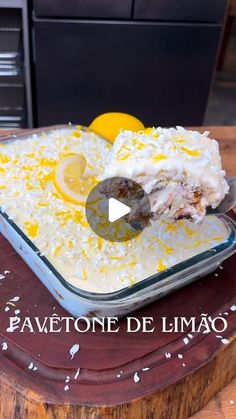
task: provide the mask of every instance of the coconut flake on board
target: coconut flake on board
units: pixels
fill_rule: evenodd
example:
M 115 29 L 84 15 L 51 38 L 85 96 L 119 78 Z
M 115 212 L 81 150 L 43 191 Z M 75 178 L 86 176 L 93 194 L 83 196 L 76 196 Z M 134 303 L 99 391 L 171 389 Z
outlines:
M 140 382 L 140 378 L 137 371 L 136 373 L 135 371 L 133 378 L 135 383 L 136 383 Z
M 75 355 L 80 349 L 80 345 L 78 344 L 74 344 L 70 349 L 71 360 L 73 359 Z
M 34 365 L 33 366 L 33 362 L 31 362 L 28 367 L 29 370 L 32 370 Z
M 74 377 L 75 380 L 77 380 L 77 379 L 80 374 L 80 368 L 78 368 Z
M 28 367 L 29 371 L 30 370 L 36 371 L 38 368 L 39 367 L 35 366 L 33 362 L 31 362 Z
M 222 338 L 221 341 L 224 345 L 228 345 L 230 342 L 228 339 Z
M 9 302 L 18 302 L 20 300 L 20 296 L 16 296 L 11 299 L 9 299 Z
M 171 358 L 172 355 L 170 354 L 172 353 L 166 352 L 165 351 L 165 356 L 167 359 Z
M 7 275 L 11 272 L 7 270 L 3 271 L 5 272 L 0 273 L 0 280 L 2 280 L 6 278 L 6 274 Z
M 189 343 L 189 339 L 185 337 L 183 340 L 184 344 L 187 345 Z
M 8 344 L 5 342 L 4 341 L 1 345 L 2 347 L 2 351 L 6 351 L 8 348 Z

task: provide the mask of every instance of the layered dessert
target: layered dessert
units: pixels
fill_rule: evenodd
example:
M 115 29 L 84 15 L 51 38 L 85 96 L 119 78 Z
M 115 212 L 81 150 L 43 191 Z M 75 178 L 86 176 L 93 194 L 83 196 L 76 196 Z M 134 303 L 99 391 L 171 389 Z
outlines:
M 109 293 L 132 285 L 150 276 L 163 271 L 206 250 L 210 249 L 226 241 L 228 237 L 228 230 L 222 220 L 214 216 L 205 217 L 201 224 L 195 224 L 186 219 L 173 222 L 163 219 L 148 227 L 138 236 L 126 242 L 109 242 L 96 235 L 88 224 L 85 213 L 85 201 L 91 188 L 104 178 L 104 174 L 130 176 L 142 181 L 147 191 L 151 192 L 154 187 L 166 184 L 169 189 L 183 187 L 183 178 L 187 186 L 199 191 L 198 205 L 194 206 L 192 199 L 187 208 L 195 218 L 198 213 L 198 208 L 204 206 L 205 202 L 215 205 L 221 200 L 227 189 L 220 163 L 217 143 L 208 139 L 207 135 L 189 134 L 178 130 L 166 131 L 158 129 L 148 133 L 132 134 L 128 132 L 122 132 L 113 146 L 92 132 L 86 132 L 78 127 L 68 127 L 21 139 L 0 143 L 0 208 L 25 234 L 35 245 L 40 253 L 46 257 L 66 281 L 83 290 L 101 293 Z M 60 174 L 57 169 L 61 161 L 66 163 L 66 159 L 79 162 L 77 176 L 82 174 L 83 159 L 86 159 L 86 171 L 81 181 L 72 187 L 73 195 L 60 185 Z M 65 166 L 65 177 L 69 183 L 73 180 L 71 166 Z M 201 153 L 194 160 L 189 151 Z M 178 160 L 177 156 L 185 156 L 186 161 Z M 112 154 L 114 171 L 109 163 Z M 166 135 L 166 148 L 163 144 Z
M 198 223 L 205 215 L 207 206 L 216 208 L 225 196 L 229 188 L 225 179 L 225 173 L 222 169 L 218 141 L 208 138 L 208 132 L 201 134 L 195 131 L 187 130 L 181 127 L 167 129 L 159 128 L 151 128 L 135 133 L 131 131 L 121 131 L 114 143 L 105 167 L 105 178 L 121 176 L 131 179 L 142 185 L 149 197 L 152 213 L 151 220 L 177 220 L 186 218 Z

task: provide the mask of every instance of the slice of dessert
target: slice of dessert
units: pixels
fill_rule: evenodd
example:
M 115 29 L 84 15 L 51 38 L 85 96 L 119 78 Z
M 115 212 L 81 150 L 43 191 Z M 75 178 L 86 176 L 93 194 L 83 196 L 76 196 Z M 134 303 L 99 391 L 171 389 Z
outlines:
M 162 219 L 177 220 L 183 218 L 187 218 L 195 222 L 201 221 L 205 214 L 208 206 L 216 208 L 225 196 L 229 188 L 225 178 L 225 172 L 222 168 L 218 142 L 208 137 L 208 131 L 201 134 L 197 131 L 187 130 L 181 127 L 167 129 L 159 128 L 148 128 L 144 131 L 134 133 L 130 131 L 121 131 L 114 143 L 107 161 L 104 178 L 119 176 L 134 180 L 142 186 L 149 197 L 151 208 L 151 220 Z

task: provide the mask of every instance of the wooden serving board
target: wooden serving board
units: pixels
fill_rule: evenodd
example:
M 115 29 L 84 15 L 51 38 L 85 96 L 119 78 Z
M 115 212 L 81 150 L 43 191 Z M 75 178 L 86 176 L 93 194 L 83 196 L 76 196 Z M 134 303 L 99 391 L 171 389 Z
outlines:
M 58 304 L 2 236 L 0 242 L 1 253 L 0 262 L 0 272 L 11 271 L 1 281 L 0 344 L 7 343 L 7 350 L 0 350 L 0 375 L 1 387 L 0 398 L 1 406 L 11 409 L 4 418 L 15 418 L 16 410 L 21 408 L 23 418 L 39 418 L 64 417 L 62 412 L 67 412 L 68 418 L 81 417 L 94 417 L 149 418 L 187 418 L 202 407 L 207 401 L 236 375 L 236 312 L 231 309 L 236 302 L 236 254 L 223 264 L 223 268 L 214 273 L 135 313 L 135 317 L 141 320 L 143 316 L 153 317 L 157 330 L 153 333 L 126 333 L 126 318 L 119 321 L 119 333 L 101 333 L 100 328 L 95 332 L 80 333 L 76 332 L 44 333 L 17 330 L 13 333 L 6 332 L 9 322 L 9 316 L 14 316 L 15 310 L 20 310 L 20 319 L 30 316 L 31 320 L 37 317 L 41 320 L 56 313 L 60 318 L 68 315 Z M 189 329 L 182 333 L 162 333 L 159 326 L 161 317 L 167 316 L 169 323 L 176 316 L 195 317 L 200 321 L 202 313 L 207 313 L 213 318 L 221 313 L 228 321 L 228 330 L 221 335 L 231 343 L 224 344 L 214 331 L 208 334 L 191 333 L 192 338 L 188 338 Z M 70 347 L 79 343 L 81 348 L 71 360 Z M 13 302 L 14 306 L 6 304 L 16 297 L 20 297 L 19 301 Z M 134 376 L 137 371 L 140 382 L 134 382 Z M 74 377 L 79 367 L 81 372 L 75 381 Z M 31 362 L 38 370 L 29 369 Z M 9 311 L 5 312 L 5 307 L 10 307 Z M 188 344 L 183 342 L 187 336 Z M 66 382 L 66 377 L 70 377 L 70 381 Z M 69 389 L 65 390 L 67 384 Z
M 6 331 L 9 325 L 9 316 L 15 316 L 16 309 L 21 319 L 38 317 L 41 322 L 48 316 L 56 315 L 61 318 L 68 315 L 58 304 L 4 238 L 0 235 L 0 325 L 0 418 L 50 419 L 55 418 L 91 418 L 144 419 L 148 418 L 167 419 L 185 419 L 197 412 L 220 390 L 236 376 L 236 312 L 234 308 L 236 301 L 236 254 L 223 264 L 223 268 L 192 284 L 133 314 L 137 318 L 141 320 L 144 316 L 153 317 L 156 330 L 152 333 L 126 333 L 126 318 L 119 321 L 119 333 L 102 333 L 98 327 L 96 332 L 79 333 L 73 330 L 69 333 L 38 333 L 34 324 L 35 333 L 26 330 L 22 334 L 18 328 L 13 334 Z M 167 317 L 167 322 L 172 322 L 174 317 L 196 317 L 198 324 L 204 312 L 213 318 L 219 315 L 224 316 L 228 323 L 227 330 L 220 334 L 213 332 L 208 334 L 190 333 L 190 329 L 175 333 L 163 333 L 160 326 L 162 317 Z M 80 344 L 80 349 L 71 360 L 70 350 L 74 344 Z M 11 272 L 1 276 L 4 271 Z

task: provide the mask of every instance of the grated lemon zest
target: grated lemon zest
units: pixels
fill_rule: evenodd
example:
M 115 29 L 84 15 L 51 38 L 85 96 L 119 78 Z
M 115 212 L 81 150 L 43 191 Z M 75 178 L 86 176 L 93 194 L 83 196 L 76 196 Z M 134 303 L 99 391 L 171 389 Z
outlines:
M 52 192 L 52 196 L 53 196 L 58 199 L 62 199 L 62 197 L 56 192 Z
M 158 162 L 163 160 L 167 160 L 169 158 L 165 155 L 163 154 L 159 154 L 154 156 L 150 159 L 154 162 Z
M 106 265 L 103 265 L 100 269 L 100 273 L 105 273 L 106 271 Z
M 83 276 L 84 280 L 87 280 L 87 275 L 88 277 L 87 272 L 84 268 L 83 271 Z
M 174 152 L 177 151 L 177 145 L 175 143 L 172 147 L 172 149 Z
M 113 260 L 123 260 L 124 258 L 120 256 L 121 257 L 117 256 L 111 256 L 110 258 Z
M 80 130 L 77 130 L 72 133 L 72 138 L 75 137 L 76 138 L 80 138 L 81 137 L 81 133 Z
M 204 244 L 209 243 L 205 240 L 198 240 L 194 242 L 194 247 L 198 247 Z
M 182 146 L 181 149 L 182 151 L 191 156 L 195 157 L 199 157 L 203 154 L 200 151 L 196 150 L 192 150 L 186 147 Z
M 48 203 L 44 202 L 38 202 L 37 205 L 41 207 L 45 207 L 49 205 Z
M 129 275 L 129 287 L 131 287 L 136 283 L 135 279 L 133 275 Z
M 185 225 L 183 225 L 183 228 L 188 237 L 192 237 L 197 234 L 196 233 L 196 232 L 189 227 Z
M 0 154 L 0 164 L 5 164 L 11 161 L 11 158 L 6 154 Z
M 97 242 L 99 251 L 100 249 L 101 251 L 103 243 L 103 239 L 100 237 L 98 237 Z
M 177 230 L 177 228 L 175 224 L 168 224 L 165 231 L 168 232 L 176 232 Z
M 120 265 L 112 266 L 114 267 L 109 267 L 105 265 L 104 265 L 100 268 L 100 272 L 103 273 L 104 273 L 108 268 L 109 272 L 118 270 L 119 269 L 124 269 L 133 267 L 137 265 L 137 262 L 133 261 L 134 262 L 125 263 Z
M 41 167 L 55 167 L 57 165 L 57 161 L 43 157 L 38 160 L 38 165 Z
M 54 256 L 57 257 L 62 249 L 63 245 L 61 244 L 59 245 L 55 248 L 55 249 L 53 253 Z
M 38 189 L 34 186 L 28 181 L 26 183 L 26 188 L 29 190 L 35 190 Z
M 74 222 L 83 226 L 83 227 L 87 227 L 89 226 L 87 222 L 84 217 L 79 210 L 75 210 L 73 214 L 73 218 Z
M 147 127 L 146 129 L 145 127 L 144 134 L 147 135 L 151 135 L 153 133 L 154 129 L 151 127 Z
M 87 167 L 93 170 L 95 169 L 93 165 L 91 163 L 87 162 Z
M 139 150 L 141 150 L 147 146 L 141 141 L 135 138 L 133 138 L 132 141 L 133 145 Z
M 45 151 L 46 147 L 47 146 L 40 146 L 39 151 L 41 154 Z
M 21 169 L 25 170 L 26 171 L 33 171 L 34 169 L 34 167 L 33 166 L 25 165 L 21 165 Z
M 26 153 L 25 156 L 31 158 L 35 158 L 36 156 L 35 157 L 35 152 L 28 152 L 30 153 Z
M 51 181 L 52 181 L 52 171 L 51 173 L 44 175 L 46 174 L 39 173 L 38 178 L 40 185 L 41 189 L 44 190 L 45 190 L 46 186 L 47 183 Z
M 129 151 L 132 151 L 132 148 L 128 147 L 129 146 L 124 145 L 122 148 Z
M 74 248 L 74 244 L 72 240 L 70 240 L 69 239 L 68 244 L 69 249 L 73 249 Z
M 165 252 L 165 253 L 169 255 L 173 254 L 174 249 L 166 245 L 164 241 L 162 239 L 155 237 L 153 237 L 155 241 L 157 241 L 161 246 Z
M 128 159 L 130 156 L 130 155 L 131 154 L 127 153 L 123 155 L 118 157 L 118 161 L 119 160 L 123 161 Z
M 32 238 L 36 238 L 38 236 L 39 230 L 39 225 L 38 223 L 34 223 L 30 221 L 26 221 L 25 223 L 24 221 L 24 226 L 28 236 Z
M 167 269 L 167 267 L 161 258 L 160 260 L 159 258 L 157 265 L 157 272 L 160 272 L 166 269 Z
M 83 249 L 81 253 L 84 258 L 89 261 L 90 259 L 87 254 L 85 250 Z
M 176 143 L 180 143 L 181 144 L 186 143 L 186 139 L 179 137 L 181 138 L 176 139 L 175 141 Z

